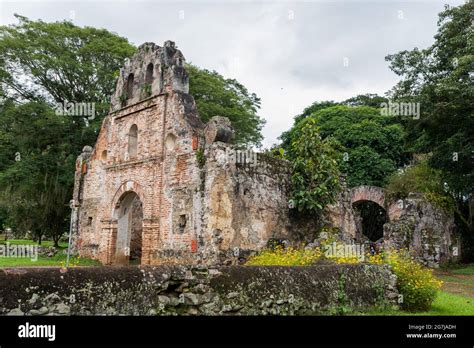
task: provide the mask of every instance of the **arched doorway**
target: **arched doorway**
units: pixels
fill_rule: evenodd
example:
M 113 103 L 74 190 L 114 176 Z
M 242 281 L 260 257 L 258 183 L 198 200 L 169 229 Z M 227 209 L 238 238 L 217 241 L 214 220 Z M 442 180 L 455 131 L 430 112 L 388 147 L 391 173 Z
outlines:
M 377 203 L 369 200 L 361 200 L 353 203 L 352 206 L 356 214 L 357 225 L 356 225 L 359 239 L 367 239 L 372 242 L 375 242 L 383 238 L 383 225 L 388 222 L 388 216 L 386 210 Z
M 115 208 L 115 216 L 117 219 L 117 233 L 114 262 L 116 264 L 141 264 L 142 250 L 143 215 L 143 205 L 138 195 L 132 191 L 124 192 L 119 200 Z

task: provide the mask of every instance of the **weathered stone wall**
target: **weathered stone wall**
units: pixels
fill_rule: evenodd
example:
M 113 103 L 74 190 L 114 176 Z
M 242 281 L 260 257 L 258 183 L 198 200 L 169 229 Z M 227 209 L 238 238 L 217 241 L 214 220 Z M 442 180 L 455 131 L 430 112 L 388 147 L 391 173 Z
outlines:
M 453 214 L 445 211 L 441 208 L 423 198 L 421 195 L 412 194 L 407 198 L 403 200 L 397 201 L 396 206 L 399 206 L 400 212 L 397 216 L 384 225 L 384 244 L 387 248 L 398 249 L 404 248 L 408 250 L 422 262 L 428 266 L 433 267 L 437 267 L 442 264 L 459 260 L 461 255 L 461 245 L 460 236 L 453 231 L 455 231 Z
M 395 285 L 396 279 L 388 266 L 358 264 L 360 265 L 319 265 L 303 267 L 276 267 L 235 266 L 214 268 L 182 266 L 105 267 L 97 268 L 71 268 L 66 271 L 56 268 L 20 268 L 0 270 L 0 314 L 7 315 L 171 315 L 287 315 L 333 314 L 341 310 L 361 310 L 378 305 L 394 304 L 398 296 Z
M 244 258 L 252 252 L 257 251 L 266 246 L 267 242 L 272 239 L 289 239 L 293 237 L 288 205 L 289 197 L 289 169 L 286 162 L 281 161 L 249 151 L 238 152 L 229 145 L 219 142 L 211 145 L 206 151 L 207 160 L 204 170 L 203 214 L 204 222 L 203 240 L 214 247 L 208 249 L 208 258 L 214 257 L 232 259 Z
M 383 227 L 383 248 L 396 250 L 405 249 L 410 251 L 419 261 L 431 267 L 437 267 L 448 262 L 455 262 L 460 258 L 461 252 L 460 236 L 455 233 L 454 218 L 453 214 L 446 211 L 425 199 L 419 194 L 411 194 L 407 199 L 388 199 L 383 188 L 370 186 L 360 186 L 355 188 L 343 190 L 339 195 L 337 203 L 327 208 L 324 215 L 327 225 L 339 229 L 342 235 L 339 239 L 344 242 L 353 241 L 357 243 L 363 243 L 368 240 L 361 235 L 361 226 L 358 220 L 358 215 L 352 204 L 357 202 L 366 201 L 375 202 L 386 210 L 388 221 Z

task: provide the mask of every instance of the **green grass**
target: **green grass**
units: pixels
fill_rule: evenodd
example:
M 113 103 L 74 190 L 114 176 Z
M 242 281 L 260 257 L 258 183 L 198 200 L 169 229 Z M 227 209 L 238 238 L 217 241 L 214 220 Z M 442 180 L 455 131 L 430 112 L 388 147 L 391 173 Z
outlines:
M 63 242 L 60 242 L 58 251 L 56 255 L 52 257 L 42 256 L 38 256 L 37 260 L 32 260 L 31 258 L 21 257 L 0 257 L 0 267 L 14 267 L 37 266 L 64 266 L 66 263 L 67 255 L 63 252 L 67 247 L 67 243 Z M 97 266 L 102 265 L 98 261 L 85 258 L 77 258 L 75 257 L 71 259 L 70 265 L 85 266 Z M 0 244 L 6 244 L 7 242 L 11 245 L 38 245 L 38 243 L 31 240 L 16 239 L 5 241 L 0 241 Z M 46 247 L 52 247 L 54 242 L 45 240 L 47 241 L 42 241 L 41 246 Z
M 474 264 L 469 264 L 471 265 L 467 265 L 467 267 L 462 268 L 453 270 L 452 273 L 456 274 L 467 275 L 474 275 Z
M 474 298 L 458 295 L 452 294 L 444 291 L 440 291 L 436 299 L 433 303 L 431 310 L 426 315 L 474 315 Z
M 38 243 L 31 240 L 19 239 L 10 239 L 12 240 L 3 241 L 5 240 L 0 240 L 0 244 L 4 244 L 8 243 L 11 245 L 39 245 Z M 45 240 L 46 241 L 42 241 L 41 246 L 44 247 L 51 247 L 55 244 L 54 243 L 53 241 Z M 66 242 L 61 242 L 61 241 L 57 244 L 59 244 L 59 248 L 63 248 L 64 249 L 68 247 L 68 243 Z
M 429 311 L 421 312 L 410 312 L 399 310 L 377 310 L 364 313 L 361 315 L 372 315 L 395 316 L 446 316 L 467 315 L 471 316 L 474 315 L 474 298 L 452 294 L 445 291 L 439 291 L 435 300 L 432 305 L 432 307 Z
M 66 262 L 67 254 L 59 253 L 52 257 L 39 256 L 35 262 L 29 258 L 23 258 L 17 257 L 13 258 L 7 257 L 0 257 L 0 267 L 13 267 L 36 266 L 64 266 Z M 72 258 L 70 264 L 70 265 L 85 266 L 101 266 L 100 262 L 91 259 L 83 258 Z

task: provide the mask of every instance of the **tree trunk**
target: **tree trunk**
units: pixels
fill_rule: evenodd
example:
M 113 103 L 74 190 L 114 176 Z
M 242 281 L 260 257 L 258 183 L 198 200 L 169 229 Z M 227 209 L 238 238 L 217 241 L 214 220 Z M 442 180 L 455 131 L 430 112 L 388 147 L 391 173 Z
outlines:
M 59 248 L 59 242 L 61 235 L 59 234 L 54 234 L 53 236 L 54 246 L 55 248 Z

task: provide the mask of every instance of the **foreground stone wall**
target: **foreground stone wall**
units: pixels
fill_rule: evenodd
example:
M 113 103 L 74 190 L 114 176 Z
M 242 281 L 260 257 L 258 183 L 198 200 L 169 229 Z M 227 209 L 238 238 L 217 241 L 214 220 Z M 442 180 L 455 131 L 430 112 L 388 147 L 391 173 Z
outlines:
M 131 267 L 72 268 L 66 271 L 58 268 L 20 268 L 0 270 L 0 314 L 5 315 L 169 315 L 303 315 L 336 313 L 349 309 L 360 310 L 378 305 L 395 304 L 398 294 L 395 287 L 396 279 L 388 266 L 359 264 L 355 265 L 319 265 L 303 267 L 278 267 L 238 266 L 213 268 L 192 266 L 153 266 Z

